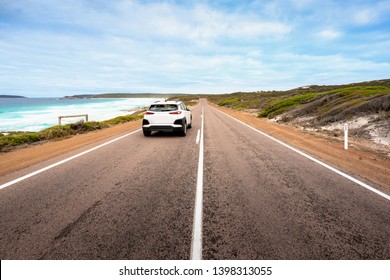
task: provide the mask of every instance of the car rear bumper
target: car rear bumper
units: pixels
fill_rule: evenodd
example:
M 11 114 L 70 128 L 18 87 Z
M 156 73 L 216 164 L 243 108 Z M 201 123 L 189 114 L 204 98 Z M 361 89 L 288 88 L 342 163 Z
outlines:
M 143 129 L 149 131 L 154 131 L 171 132 L 176 132 L 181 131 L 183 127 L 182 125 L 172 124 L 149 124 L 147 125 L 143 125 Z

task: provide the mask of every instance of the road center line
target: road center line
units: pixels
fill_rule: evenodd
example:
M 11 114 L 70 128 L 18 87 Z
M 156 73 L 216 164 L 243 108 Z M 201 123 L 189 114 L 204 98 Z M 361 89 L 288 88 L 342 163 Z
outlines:
M 2 189 L 10 186 L 27 179 L 32 177 L 43 172 L 53 168 L 67 162 L 86 154 L 101 148 L 105 146 L 115 142 L 121 139 L 131 135 L 140 131 L 142 129 L 137 130 L 129 133 L 109 141 L 90 149 L 63 160 L 60 161 L 28 174 L 11 181 L 0 185 L 0 189 Z
M 202 260 L 202 233 L 203 199 L 203 173 L 204 151 L 204 108 L 202 108 L 201 128 L 200 133 L 200 142 L 199 151 L 198 170 L 196 191 L 194 213 L 193 232 L 192 236 L 191 255 L 191 260 Z
M 198 129 L 196 140 L 196 144 L 198 145 L 200 140 L 200 129 Z
M 247 127 L 276 142 L 297 153 L 316 163 L 321 165 L 326 168 L 355 183 L 365 188 L 370 191 L 375 193 L 390 201 L 390 195 L 388 195 L 363 182 L 362 182 L 343 172 L 329 165 L 324 163 L 309 155 L 283 142 L 257 129 L 223 112 L 219 110 L 215 109 L 216 110 L 221 113 L 238 122 Z

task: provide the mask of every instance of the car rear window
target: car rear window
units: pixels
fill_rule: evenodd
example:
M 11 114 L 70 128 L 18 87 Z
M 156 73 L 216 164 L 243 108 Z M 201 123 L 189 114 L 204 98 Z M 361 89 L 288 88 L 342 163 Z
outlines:
M 178 106 L 174 104 L 154 104 L 150 106 L 149 111 L 160 112 L 173 111 L 178 110 Z

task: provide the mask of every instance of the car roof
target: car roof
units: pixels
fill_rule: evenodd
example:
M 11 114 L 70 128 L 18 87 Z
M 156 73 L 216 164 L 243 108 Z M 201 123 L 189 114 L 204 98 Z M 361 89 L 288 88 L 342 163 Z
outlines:
M 152 103 L 152 105 L 157 104 L 179 104 L 183 102 L 181 101 L 154 101 L 156 102 Z

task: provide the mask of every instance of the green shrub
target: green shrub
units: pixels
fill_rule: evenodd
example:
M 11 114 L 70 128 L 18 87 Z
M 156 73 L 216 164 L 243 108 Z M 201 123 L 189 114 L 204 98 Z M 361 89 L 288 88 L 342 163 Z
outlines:
M 82 131 L 88 132 L 89 131 L 99 130 L 110 126 L 104 122 L 90 121 L 92 122 L 88 122 L 84 123 L 84 125 Z
M 384 93 L 389 94 L 390 92 L 390 88 L 385 86 L 354 86 L 356 87 L 351 87 L 338 89 L 327 92 L 330 94 L 353 95 L 359 95 L 362 97 L 367 97 L 379 94 L 383 94 Z
M 241 99 L 239 98 L 233 98 L 225 100 L 224 100 L 218 103 L 219 106 L 230 106 L 241 101 Z
M 233 108 L 233 109 L 240 110 L 244 110 L 249 108 L 247 104 L 236 104 L 238 105 L 234 105 Z
M 36 133 L 24 133 L 26 134 L 13 135 L 1 136 L 0 139 L 0 150 L 1 152 L 4 148 L 16 146 L 23 144 L 28 144 L 40 141 L 39 135 Z
M 71 125 L 66 125 L 62 126 L 58 125 L 43 130 L 39 132 L 39 136 L 41 140 L 50 140 L 59 138 L 63 138 L 72 135 L 72 132 Z
M 143 116 L 142 114 L 138 114 L 134 115 L 120 116 L 113 119 L 102 122 L 108 125 L 114 125 L 122 123 L 130 122 L 131 121 L 135 121 L 140 119 L 144 117 Z
M 308 93 L 310 94 L 298 95 L 292 96 L 282 100 L 278 100 L 273 102 L 268 106 L 267 105 L 259 115 L 259 117 L 275 116 L 280 114 L 284 112 L 286 110 L 299 105 L 303 104 L 312 99 L 318 95 L 315 93 Z

